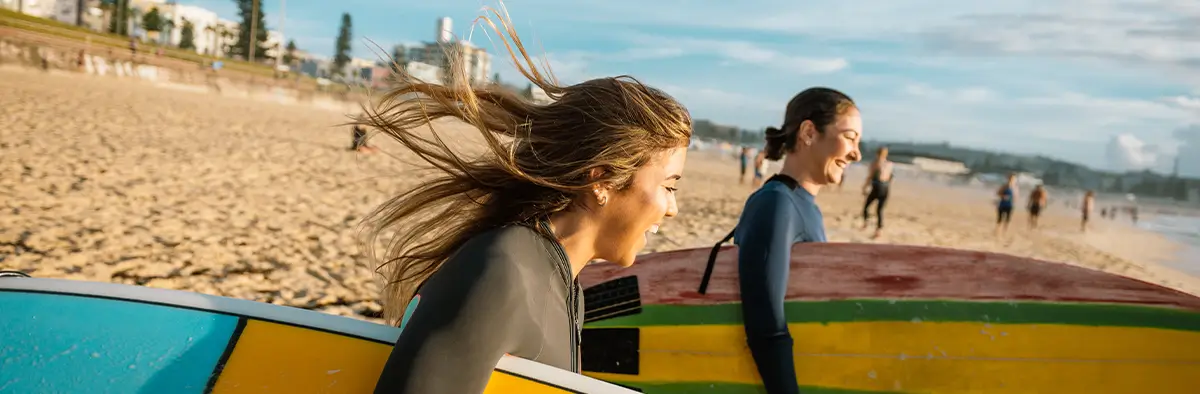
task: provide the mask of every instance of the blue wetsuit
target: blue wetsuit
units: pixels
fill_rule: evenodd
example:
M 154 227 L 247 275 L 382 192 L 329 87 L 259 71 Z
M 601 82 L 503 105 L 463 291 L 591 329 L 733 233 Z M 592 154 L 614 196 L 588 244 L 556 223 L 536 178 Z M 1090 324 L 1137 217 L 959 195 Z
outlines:
M 1011 186 L 1006 186 L 1001 193 L 1001 199 L 998 205 L 998 216 L 997 223 L 1006 222 L 1010 221 L 1014 203 L 1015 192 Z
M 738 253 L 740 286 L 743 308 L 743 318 L 748 345 L 768 394 L 799 393 L 792 351 L 793 343 L 784 314 L 784 301 L 788 287 L 792 245 L 798 242 L 826 242 L 822 215 L 812 195 L 787 176 L 776 175 L 749 197 L 734 233 L 734 242 L 739 246 Z

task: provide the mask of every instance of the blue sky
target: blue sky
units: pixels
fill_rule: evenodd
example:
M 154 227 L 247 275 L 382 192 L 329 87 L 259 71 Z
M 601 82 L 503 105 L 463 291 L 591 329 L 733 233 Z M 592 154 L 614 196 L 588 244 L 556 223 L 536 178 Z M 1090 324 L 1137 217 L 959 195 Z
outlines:
M 755 130 L 780 123 L 785 103 L 797 92 L 811 86 L 831 86 L 852 95 L 863 109 L 866 139 L 938 142 L 1055 157 L 1103 169 L 1126 170 L 1149 168 L 1167 172 L 1178 155 L 1182 173 L 1200 177 L 1200 23 L 1200 2 L 1193 0 L 1010 0 L 991 2 L 920 0 L 806 1 L 768 0 L 510 0 L 504 2 L 528 50 L 547 56 L 560 81 L 570 83 L 598 76 L 629 74 L 669 92 L 689 107 L 695 117 Z M 455 35 L 466 38 L 471 32 L 471 21 L 495 0 L 341 0 L 337 1 L 295 0 L 288 2 L 285 35 L 307 51 L 330 56 L 342 12 L 353 17 L 356 57 L 374 58 L 366 38 L 387 49 L 396 43 L 432 41 L 438 16 L 453 17 Z M 178 2 L 205 7 L 228 19 L 237 20 L 233 0 L 182 0 Z M 505 57 L 494 58 L 494 69 L 508 82 L 520 80 Z M 280 0 L 263 0 L 270 28 L 278 29 Z M 479 26 L 471 40 L 497 54 Z

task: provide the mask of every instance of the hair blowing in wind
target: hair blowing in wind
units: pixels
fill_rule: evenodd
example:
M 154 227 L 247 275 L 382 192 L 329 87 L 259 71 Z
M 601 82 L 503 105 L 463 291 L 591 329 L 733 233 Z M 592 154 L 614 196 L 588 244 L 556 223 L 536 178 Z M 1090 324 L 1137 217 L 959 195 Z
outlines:
M 507 15 L 487 7 L 488 15 L 477 18 L 495 32 L 519 72 L 554 100 L 547 104 L 536 104 L 498 85 L 470 86 L 462 62 L 451 52 L 452 84 L 445 86 L 422 82 L 398 71 L 398 86 L 368 108 L 360 122 L 397 141 L 438 171 L 439 175 L 387 201 L 365 219 L 367 230 L 365 246 L 385 281 L 382 298 L 385 319 L 396 325 L 421 282 L 431 276 L 468 239 L 489 229 L 512 224 L 532 224 L 556 212 L 581 208 L 576 199 L 597 183 L 605 183 L 620 191 L 628 185 L 635 171 L 663 151 L 687 146 L 691 132 L 691 119 L 686 109 L 671 97 L 628 76 L 594 79 L 570 86 L 560 86 L 549 70 L 539 71 L 516 34 Z M 468 158 L 451 150 L 432 122 L 442 118 L 456 119 L 479 131 L 485 154 Z M 377 244 L 386 245 L 382 256 L 375 251 Z M 429 133 L 414 133 L 425 126 Z

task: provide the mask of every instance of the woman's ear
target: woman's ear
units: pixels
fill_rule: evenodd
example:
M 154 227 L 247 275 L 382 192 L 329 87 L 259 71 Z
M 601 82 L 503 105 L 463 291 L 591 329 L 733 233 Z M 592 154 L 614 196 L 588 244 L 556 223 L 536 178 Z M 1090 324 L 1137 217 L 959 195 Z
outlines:
M 810 120 L 805 120 L 800 124 L 798 133 L 796 133 L 797 138 L 796 145 L 797 147 L 804 146 L 811 146 L 819 135 L 814 123 Z
M 598 167 L 593 167 L 589 172 L 589 178 L 592 182 L 592 189 L 591 191 L 598 205 L 603 206 L 607 203 L 611 188 L 611 183 L 604 181 L 597 181 L 605 174 L 604 170 Z

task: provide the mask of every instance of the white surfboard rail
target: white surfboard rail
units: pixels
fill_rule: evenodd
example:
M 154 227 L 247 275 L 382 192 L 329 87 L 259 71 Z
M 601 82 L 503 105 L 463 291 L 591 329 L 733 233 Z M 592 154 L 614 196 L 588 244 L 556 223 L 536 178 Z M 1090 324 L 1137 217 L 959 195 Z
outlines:
M 240 299 L 191 292 L 103 282 L 40 278 L 0 278 L 0 292 L 13 291 L 84 296 L 153 304 L 240 316 L 347 335 L 384 343 L 394 343 L 400 334 L 399 328 L 293 307 L 276 305 Z M 628 394 L 637 392 L 613 384 L 522 358 L 506 355 L 499 360 L 496 369 L 536 379 L 549 384 L 588 394 Z

